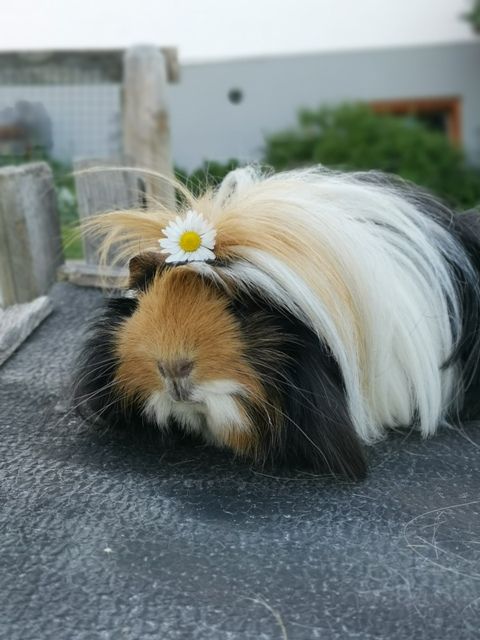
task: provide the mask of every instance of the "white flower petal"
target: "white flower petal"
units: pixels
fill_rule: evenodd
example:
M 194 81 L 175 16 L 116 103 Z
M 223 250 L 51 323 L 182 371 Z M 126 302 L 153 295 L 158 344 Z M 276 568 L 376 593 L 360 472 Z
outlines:
M 165 228 L 163 231 L 166 237 L 170 238 L 171 239 L 175 237 L 177 237 L 181 234 L 181 230 L 179 228 L 175 226 L 174 228 L 173 226 L 170 228 Z
M 188 226 L 189 227 L 185 230 L 196 232 L 200 235 L 203 230 L 203 226 L 197 221 L 193 220 Z
M 183 230 L 178 230 L 176 229 L 172 231 L 168 231 L 166 238 L 170 241 L 176 244 L 178 244 L 179 240 L 181 236 L 184 232 Z M 165 234 L 166 230 L 164 230 Z
M 182 249 L 177 246 L 173 247 L 165 249 L 161 249 L 161 252 L 164 254 L 169 255 L 167 254 L 174 255 L 176 254 Z
M 207 260 L 215 260 L 216 258 L 216 256 L 214 252 L 208 248 L 203 248 L 202 251 L 204 253 L 206 261 Z
M 178 222 L 171 221 L 163 230 L 163 232 L 167 235 L 173 234 L 176 233 L 180 233 L 183 231 L 184 227 L 183 223 L 181 224 L 176 223 Z
M 197 232 L 197 233 L 201 234 L 206 230 L 204 221 L 200 218 L 196 218 L 198 219 L 193 219 L 191 222 L 191 228 L 192 230 Z
M 184 232 L 184 230 L 179 230 L 175 229 L 175 230 L 170 233 L 169 233 L 168 237 L 171 241 L 176 243 L 177 245 L 179 241 Z
M 206 261 L 215 259 L 215 255 L 210 249 L 201 247 L 197 251 L 190 254 L 189 261 Z
M 178 244 L 178 243 L 173 241 L 169 238 L 163 238 L 158 241 L 160 246 L 165 249 L 171 249 L 175 250 L 177 248 Z
M 178 252 L 171 255 L 164 261 L 167 263 L 179 263 L 184 262 L 188 260 L 187 254 L 182 250 L 179 250 Z
M 171 220 L 166 227 L 162 230 L 165 237 L 158 240 L 162 249 L 160 253 L 169 255 L 165 262 L 172 263 L 190 261 L 202 261 L 215 259 L 215 255 L 212 250 L 214 249 L 216 236 L 216 231 L 212 225 L 204 218 L 202 214 L 193 210 L 188 210 L 184 215 L 183 219 L 177 215 L 175 221 Z M 191 252 L 187 252 L 182 249 L 180 245 L 180 239 L 185 232 L 195 232 L 200 236 L 201 244 L 197 250 Z
M 215 245 L 216 234 L 216 230 L 212 230 L 206 232 L 201 235 L 202 245 L 210 249 L 213 249 Z

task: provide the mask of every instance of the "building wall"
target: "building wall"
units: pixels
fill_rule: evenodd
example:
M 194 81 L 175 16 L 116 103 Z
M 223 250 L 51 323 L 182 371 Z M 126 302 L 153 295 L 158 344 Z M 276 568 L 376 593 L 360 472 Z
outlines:
M 205 160 L 226 160 L 233 157 L 248 161 L 259 159 L 265 134 L 293 125 L 299 107 L 314 107 L 346 101 L 360 101 L 460 96 L 462 100 L 463 122 L 463 141 L 468 154 L 473 161 L 480 162 L 480 43 L 475 43 L 316 54 L 183 65 L 180 84 L 170 86 L 173 151 L 176 164 L 185 169 L 192 169 Z M 231 104 L 227 93 L 234 88 L 240 89 L 245 97 L 240 104 Z
M 459 96 L 462 100 L 463 120 L 463 142 L 470 158 L 480 163 L 480 41 L 472 43 L 271 57 L 183 65 L 179 82 L 168 86 L 171 115 L 173 156 L 176 165 L 187 170 L 195 168 L 205 160 L 224 161 L 232 157 L 246 161 L 259 160 L 265 135 L 295 124 L 297 109 L 347 101 L 366 101 Z M 42 104 L 51 120 L 52 155 L 59 160 L 68 161 L 76 157 L 99 157 L 119 154 L 121 150 L 121 84 L 121 52 L 76 52 L 61 78 L 56 67 L 36 70 L 29 85 L 17 84 L 18 78 L 5 75 L 8 66 L 4 55 L 0 57 L 0 125 L 9 124 L 8 115 L 17 102 L 25 100 Z M 231 89 L 240 89 L 243 94 L 242 102 L 233 105 L 227 97 Z

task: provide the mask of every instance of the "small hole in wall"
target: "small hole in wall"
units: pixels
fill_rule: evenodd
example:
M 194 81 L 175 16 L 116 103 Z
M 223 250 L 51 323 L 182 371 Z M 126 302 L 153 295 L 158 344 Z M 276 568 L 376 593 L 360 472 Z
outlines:
M 237 88 L 232 88 L 228 93 L 228 97 L 229 101 L 233 104 L 238 104 L 242 102 L 244 95 L 243 97 L 243 92 L 241 89 Z

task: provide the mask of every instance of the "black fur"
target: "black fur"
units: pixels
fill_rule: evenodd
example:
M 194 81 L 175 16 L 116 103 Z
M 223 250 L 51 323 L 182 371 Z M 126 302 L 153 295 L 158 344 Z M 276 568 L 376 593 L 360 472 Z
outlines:
M 116 332 L 122 323 L 134 313 L 138 304 L 136 299 L 121 297 L 107 299 L 102 313 L 92 322 L 85 342 L 76 363 L 76 373 L 73 386 L 73 400 L 75 408 L 84 420 L 93 427 L 99 428 L 103 431 L 120 432 L 129 438 L 131 442 L 142 443 L 150 448 L 164 445 L 167 441 L 180 445 L 183 441 L 196 442 L 200 439 L 193 434 L 184 432 L 172 419 L 166 429 L 158 429 L 158 425 L 146 418 L 142 411 L 142 405 L 134 399 L 123 402 L 114 384 L 115 375 L 119 362 L 115 355 L 115 346 Z M 150 273 L 150 282 L 154 274 Z
M 246 356 L 264 384 L 269 405 L 261 408 L 247 401 L 245 407 L 253 419 L 259 436 L 262 460 L 271 464 L 307 468 L 317 471 L 344 475 L 353 478 L 362 478 L 367 473 L 363 451 L 347 412 L 344 386 L 339 368 L 329 351 L 307 327 L 290 315 L 251 295 L 241 297 L 231 303 L 231 311 L 241 324 L 248 344 Z M 106 302 L 103 314 L 93 323 L 77 367 L 78 375 L 75 387 L 75 403 L 89 419 L 108 427 L 138 432 L 155 430 L 155 425 L 148 423 L 142 415 L 141 407 L 134 402 L 123 403 L 112 385 L 118 364 L 114 349 L 116 330 L 135 312 L 138 302 L 131 298 L 112 298 Z M 158 269 L 146 258 L 142 265 L 148 268 L 142 278 L 137 272 L 137 282 L 130 282 L 142 289 L 148 286 Z
M 245 400 L 247 410 L 251 413 L 261 437 L 263 458 L 266 462 L 294 467 L 305 467 L 316 471 L 342 475 L 354 479 L 363 478 L 366 474 L 366 464 L 364 452 L 348 413 L 343 379 L 338 365 L 329 350 L 308 327 L 293 316 L 254 296 L 244 296 L 233 304 L 234 313 L 243 325 L 243 332 L 249 343 L 247 357 L 263 382 L 270 405 L 263 410 L 252 406 Z M 266 418 L 266 414 L 275 423 L 272 427 Z
M 231 312 L 240 323 L 247 346 L 246 357 L 262 382 L 267 400 L 266 406 L 259 406 L 247 398 L 241 399 L 257 430 L 261 445 L 261 459 L 266 462 L 334 473 L 357 479 L 366 476 L 366 464 L 363 450 L 348 413 L 346 394 L 340 368 L 326 345 L 304 324 L 292 315 L 265 300 L 257 293 L 239 295 L 229 303 Z M 466 250 L 478 279 L 466 278 L 464 273 L 456 273 L 463 314 L 462 332 L 456 349 L 444 366 L 450 366 L 457 363 L 461 366 L 466 383 L 464 408 L 457 417 L 464 420 L 480 417 L 480 298 L 479 291 L 480 269 L 480 215 L 475 212 L 452 217 L 447 209 L 425 195 L 411 192 L 411 197 L 455 236 Z M 145 429 L 155 425 L 148 425 L 142 417 L 141 408 L 133 403 L 124 405 L 113 391 L 112 384 L 118 363 L 115 359 L 113 345 L 116 330 L 136 309 L 137 303 L 135 299 L 119 298 L 109 300 L 103 315 L 95 324 L 84 349 L 76 395 L 78 404 L 88 406 L 91 413 L 112 426 Z M 156 254 L 143 254 L 130 262 L 130 287 L 145 292 L 157 274 L 171 265 L 165 265 Z
M 105 304 L 102 314 L 92 323 L 86 340 L 76 365 L 77 374 L 74 383 L 74 400 L 76 408 L 88 420 L 113 428 L 129 429 L 141 426 L 143 422 L 139 408 L 133 403 L 124 406 L 113 385 L 115 375 L 119 362 L 115 355 L 114 344 L 116 332 L 120 325 L 133 314 L 137 306 L 137 300 L 123 297 L 109 299 Z
M 462 368 L 465 385 L 465 395 L 463 407 L 459 416 L 461 420 L 471 420 L 480 418 L 480 212 L 474 211 L 457 215 L 455 220 L 454 231 L 467 253 L 474 269 L 476 281 L 470 281 L 460 274 L 457 276 L 461 299 L 463 320 L 462 325 L 462 333 L 457 350 L 452 356 L 451 363 L 459 362 Z
M 240 398 L 257 431 L 261 445 L 260 459 L 275 464 L 309 467 L 319 472 L 324 471 L 357 479 L 366 476 L 366 464 L 363 449 L 348 413 L 345 387 L 340 369 L 329 349 L 312 330 L 292 315 L 263 299 L 260 294 L 237 294 L 230 302 L 231 312 L 242 326 L 242 333 L 247 345 L 245 356 L 263 384 L 267 401 L 262 407 L 250 398 Z M 466 251 L 475 272 L 473 277 L 454 267 L 462 310 L 462 326 L 456 350 L 450 356 L 444 366 L 460 365 L 465 383 L 465 398 L 463 410 L 455 418 L 469 420 L 480 416 L 480 212 L 454 215 L 449 208 L 431 196 L 407 184 L 373 173 L 355 175 L 359 181 L 393 188 L 454 235 Z M 155 425 L 147 424 L 142 417 L 141 408 L 134 401 L 124 404 L 116 394 L 112 385 L 118 364 L 114 350 L 114 341 L 117 329 L 137 308 L 137 300 L 127 298 L 115 298 L 108 301 L 103 315 L 97 320 L 86 343 L 81 360 L 76 388 L 76 402 L 79 407 L 88 407 L 89 413 L 110 426 L 144 430 Z M 130 261 L 130 288 L 145 292 L 162 269 L 171 268 L 156 253 L 145 253 Z M 213 266 L 223 266 L 218 261 Z
M 131 259 L 129 263 L 129 272 L 130 276 L 129 281 L 129 288 L 141 291 L 146 291 L 152 282 L 155 276 L 163 269 L 169 267 L 160 259 L 159 255 L 152 252 L 145 252 L 147 253 L 140 254 Z

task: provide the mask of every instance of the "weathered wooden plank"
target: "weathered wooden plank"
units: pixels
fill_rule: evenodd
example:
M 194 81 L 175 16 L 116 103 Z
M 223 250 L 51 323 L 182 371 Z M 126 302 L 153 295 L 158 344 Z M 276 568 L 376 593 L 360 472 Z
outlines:
M 19 85 L 40 85 L 71 84 L 73 76 L 77 83 L 85 82 L 89 85 L 93 82 L 112 83 L 120 83 L 122 79 L 122 58 L 124 51 L 119 49 L 107 50 L 103 49 L 97 50 L 88 50 L 34 51 L 0 52 L 0 84 Z M 159 47 L 166 59 L 168 81 L 172 83 L 178 82 L 180 74 L 177 49 L 173 47 Z
M 79 217 L 81 222 L 96 214 L 110 211 L 128 209 L 141 206 L 140 198 L 142 197 L 143 183 L 135 171 L 121 169 L 132 164 L 131 160 L 118 158 L 109 158 L 107 159 L 83 159 L 74 161 L 75 180 Z M 98 241 L 85 233 L 83 237 L 84 254 L 87 264 L 94 265 L 98 263 Z
M 154 171 L 170 178 L 174 175 L 171 153 L 169 119 L 167 95 L 167 67 L 164 54 L 155 46 L 137 46 L 127 50 L 124 56 L 123 100 L 123 148 L 125 156 L 131 157 L 138 168 Z M 174 189 L 169 182 L 145 174 L 144 178 L 147 206 L 154 206 L 156 201 L 170 207 L 174 205 L 175 197 Z
M 165 61 L 167 74 L 167 78 L 169 83 L 178 83 L 180 80 L 180 65 L 178 55 L 178 49 L 175 47 L 161 47 L 160 50 L 163 54 Z
M 106 266 L 102 267 L 94 264 L 90 264 L 80 261 L 70 260 L 60 267 L 58 275 L 60 280 L 69 282 L 76 285 L 86 287 L 92 287 L 106 289 L 119 289 L 125 287 L 128 281 L 128 269 L 119 267 Z
M 46 296 L 42 296 L 28 303 L 14 305 L 5 310 L 0 310 L 0 366 L 11 356 L 26 339 L 51 312 L 53 308 L 50 299 Z
M 56 280 L 57 269 L 63 261 L 63 253 L 52 171 L 45 162 L 0 168 L 0 306 L 4 307 L 16 303 L 28 302 L 41 295 L 45 294 Z

